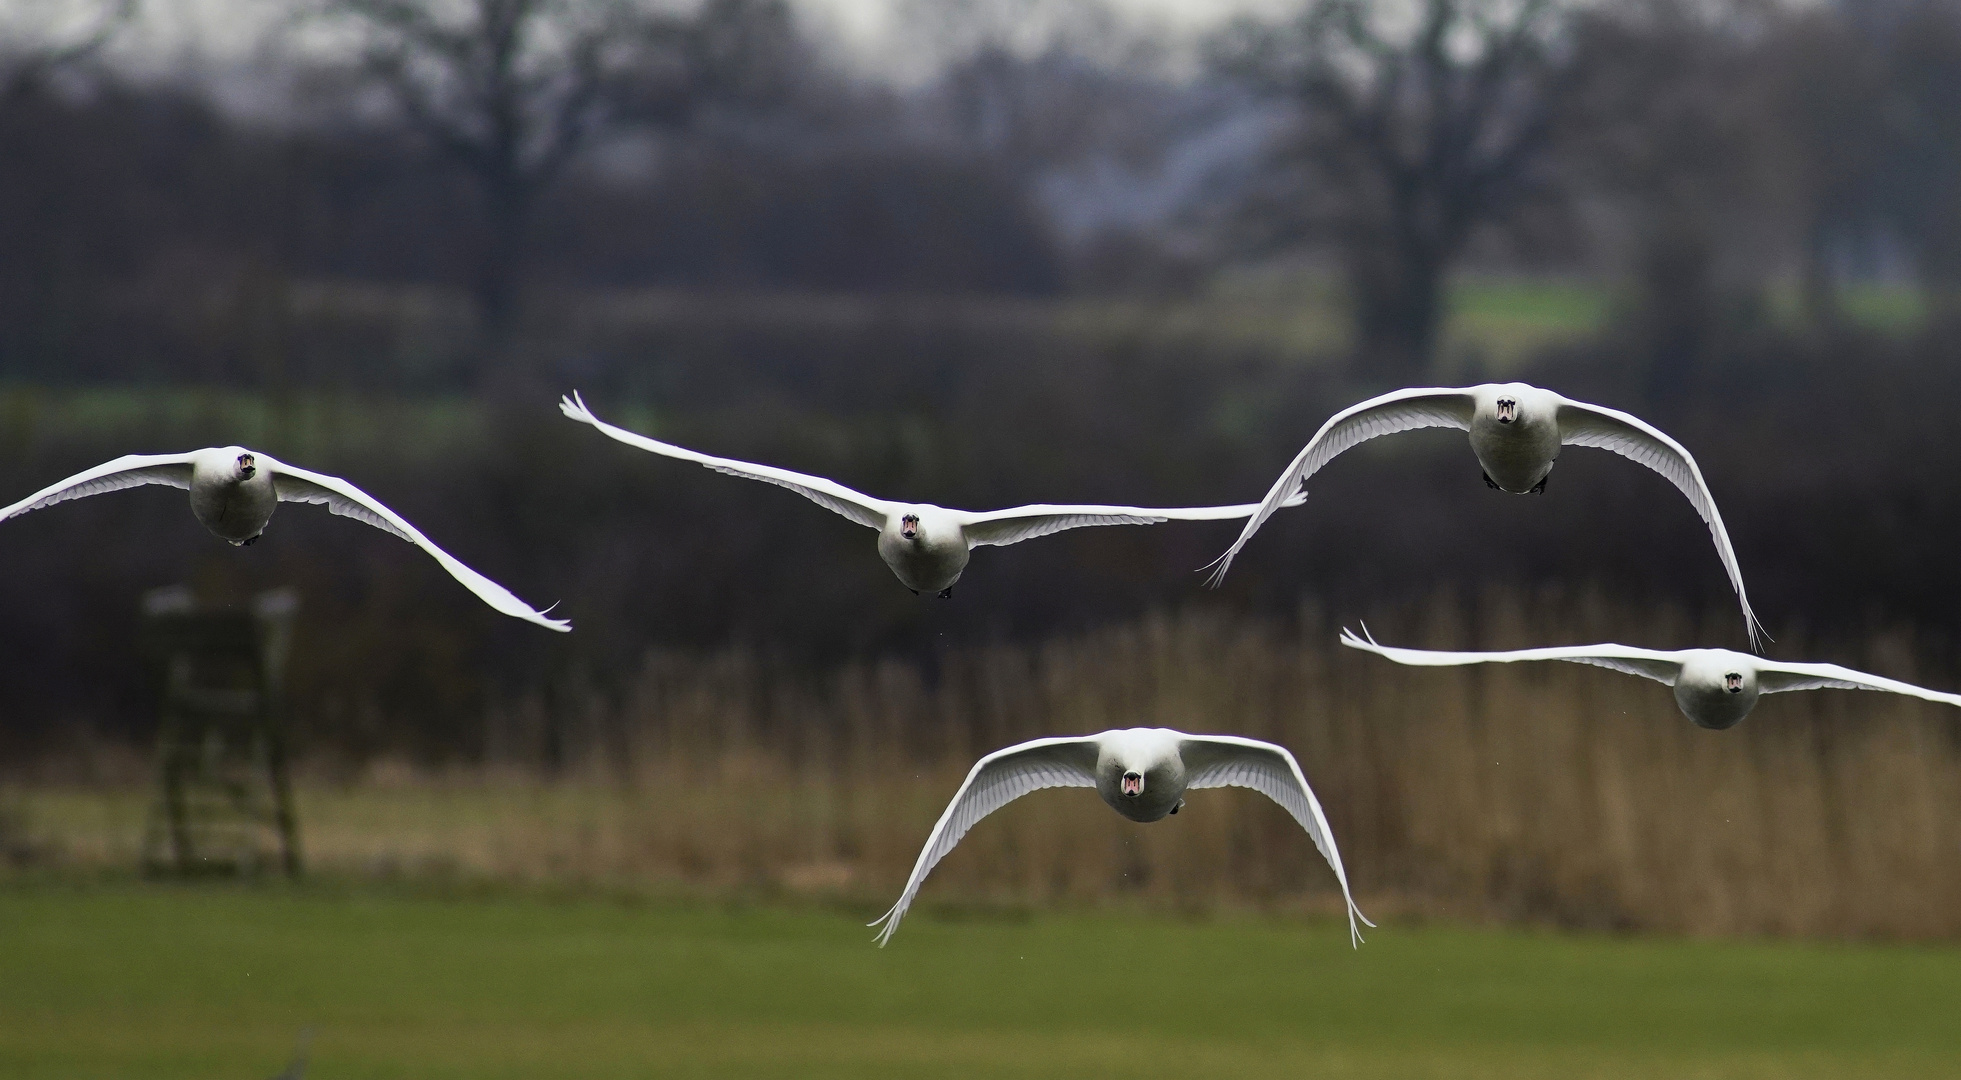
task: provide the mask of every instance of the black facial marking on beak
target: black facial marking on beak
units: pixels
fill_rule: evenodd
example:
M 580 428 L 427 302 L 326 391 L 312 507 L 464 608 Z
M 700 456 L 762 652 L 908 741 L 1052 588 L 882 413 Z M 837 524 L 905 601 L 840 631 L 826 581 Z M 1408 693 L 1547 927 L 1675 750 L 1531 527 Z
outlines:
M 1726 673 L 1725 679 L 1726 691 L 1732 694 L 1740 693 L 1743 688 L 1743 676 L 1736 672 Z
M 1496 417 L 1499 422 L 1508 424 L 1514 422 L 1516 418 L 1516 400 L 1507 398 L 1499 398 L 1496 403 Z
M 1140 774 L 1133 771 L 1126 771 L 1122 776 L 1120 782 L 1120 793 L 1127 797 L 1140 797 L 1144 787 L 1144 777 Z

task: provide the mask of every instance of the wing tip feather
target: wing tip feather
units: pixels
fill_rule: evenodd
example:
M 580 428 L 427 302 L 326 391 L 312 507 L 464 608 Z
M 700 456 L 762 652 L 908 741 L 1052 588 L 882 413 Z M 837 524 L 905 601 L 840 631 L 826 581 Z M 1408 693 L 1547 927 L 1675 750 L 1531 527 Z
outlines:
M 599 423 L 598 418 L 583 401 L 581 393 L 576 389 L 561 397 L 559 403 L 561 413 L 567 417 L 576 421 L 591 424 Z

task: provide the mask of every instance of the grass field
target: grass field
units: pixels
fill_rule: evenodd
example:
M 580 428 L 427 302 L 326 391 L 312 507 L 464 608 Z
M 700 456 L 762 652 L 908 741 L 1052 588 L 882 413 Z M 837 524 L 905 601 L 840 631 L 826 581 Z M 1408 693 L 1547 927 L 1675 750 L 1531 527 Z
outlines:
M 1185 922 L 1125 915 L 955 918 L 923 909 L 887 950 L 873 948 L 859 914 L 812 908 L 718 907 L 497 893 L 475 896 L 238 886 L 186 887 L 129 884 L 17 884 L 0 893 L 0 1077 L 267 1077 L 281 1069 L 301 1029 L 315 1032 L 310 1077 L 1044 1077 L 1048 1076 L 1193 1077 L 1950 1077 L 1960 1064 L 1961 949 L 1641 940 L 1391 925 L 1353 953 L 1336 923 L 1247 920 Z

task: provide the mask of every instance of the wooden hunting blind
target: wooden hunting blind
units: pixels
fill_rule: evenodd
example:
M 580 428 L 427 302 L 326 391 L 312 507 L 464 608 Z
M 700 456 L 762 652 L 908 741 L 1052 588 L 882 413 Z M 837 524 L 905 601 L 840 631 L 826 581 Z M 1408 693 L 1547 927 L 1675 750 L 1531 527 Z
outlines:
M 292 589 L 263 592 L 246 608 L 201 605 L 187 587 L 175 586 L 149 592 L 143 603 L 144 650 L 150 664 L 158 701 L 157 793 L 146 828 L 143 856 L 148 871 L 188 875 L 253 873 L 274 865 L 293 877 L 301 871 L 301 856 L 289 774 L 281 695 L 298 596 Z

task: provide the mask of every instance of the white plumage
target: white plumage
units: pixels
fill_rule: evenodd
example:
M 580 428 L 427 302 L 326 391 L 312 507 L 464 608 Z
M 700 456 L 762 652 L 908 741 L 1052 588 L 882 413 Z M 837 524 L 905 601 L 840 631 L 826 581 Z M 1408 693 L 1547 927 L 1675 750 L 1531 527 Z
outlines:
M 1961 695 L 1941 692 L 1831 664 L 1778 662 L 1726 649 L 1653 650 L 1615 644 L 1603 644 L 1486 652 L 1452 652 L 1386 647 L 1344 628 L 1341 643 L 1410 666 L 1444 666 L 1546 660 L 1560 660 L 1603 667 L 1651 679 L 1672 686 L 1679 709 L 1698 726 L 1720 730 L 1736 725 L 1751 711 L 1761 694 L 1828 688 L 1869 690 L 1895 693 L 1961 707 Z
M 1129 728 L 1087 736 L 1036 739 L 990 753 L 976 763 L 931 832 L 897 903 L 871 926 L 883 928 L 877 938 L 881 946 L 890 940 L 929 872 L 982 818 L 1029 792 L 1056 787 L 1095 787 L 1106 803 L 1130 820 L 1152 823 L 1180 810 L 1187 789 L 1235 786 L 1257 790 L 1281 805 L 1305 829 L 1343 888 L 1353 943 L 1361 942 L 1358 923 L 1374 926 L 1355 907 L 1332 831 L 1313 792 L 1292 753 L 1275 744 L 1233 736 L 1188 734 L 1165 728 Z
M 1155 524 L 1170 520 L 1215 520 L 1244 518 L 1256 510 L 1257 504 L 1187 508 L 1154 508 L 1091 504 L 1032 504 L 1007 509 L 977 512 L 874 498 L 825 478 L 769 466 L 708 455 L 641 435 L 599 420 L 576 393 L 561 399 L 561 411 L 570 418 L 590 425 L 617 441 L 657 454 L 699 464 L 716 471 L 785 487 L 857 523 L 879 531 L 878 553 L 902 583 L 915 592 L 947 595 L 964 570 L 972 547 L 1004 546 L 1066 530 L 1090 526 Z M 1303 496 L 1281 501 L 1280 505 L 1299 505 Z
M 256 542 L 280 502 L 323 504 L 334 514 L 358 520 L 410 542 L 427 552 L 451 575 L 497 611 L 559 631 L 570 630 L 569 621 L 547 617 L 434 544 L 415 527 L 380 502 L 344 479 L 288 465 L 264 454 L 233 446 L 172 455 L 126 455 L 68 478 L 1 510 L 0 521 L 65 501 L 136 486 L 156 484 L 189 490 L 193 515 L 213 533 L 239 547 Z
M 1222 580 L 1236 556 L 1274 511 L 1303 497 L 1305 481 L 1345 450 L 1382 435 L 1424 428 L 1465 429 L 1491 487 L 1518 494 L 1542 492 L 1562 445 L 1591 446 L 1609 450 L 1660 473 L 1684 494 L 1710 530 L 1720 560 L 1739 599 L 1753 648 L 1759 643 L 1761 628 L 1751 609 L 1738 562 L 1718 509 L 1693 457 L 1675 439 L 1631 414 L 1579 401 L 1521 382 L 1456 388 L 1411 388 L 1384 394 L 1341 411 L 1327 421 L 1277 479 L 1236 540 L 1214 565 L 1213 584 Z

